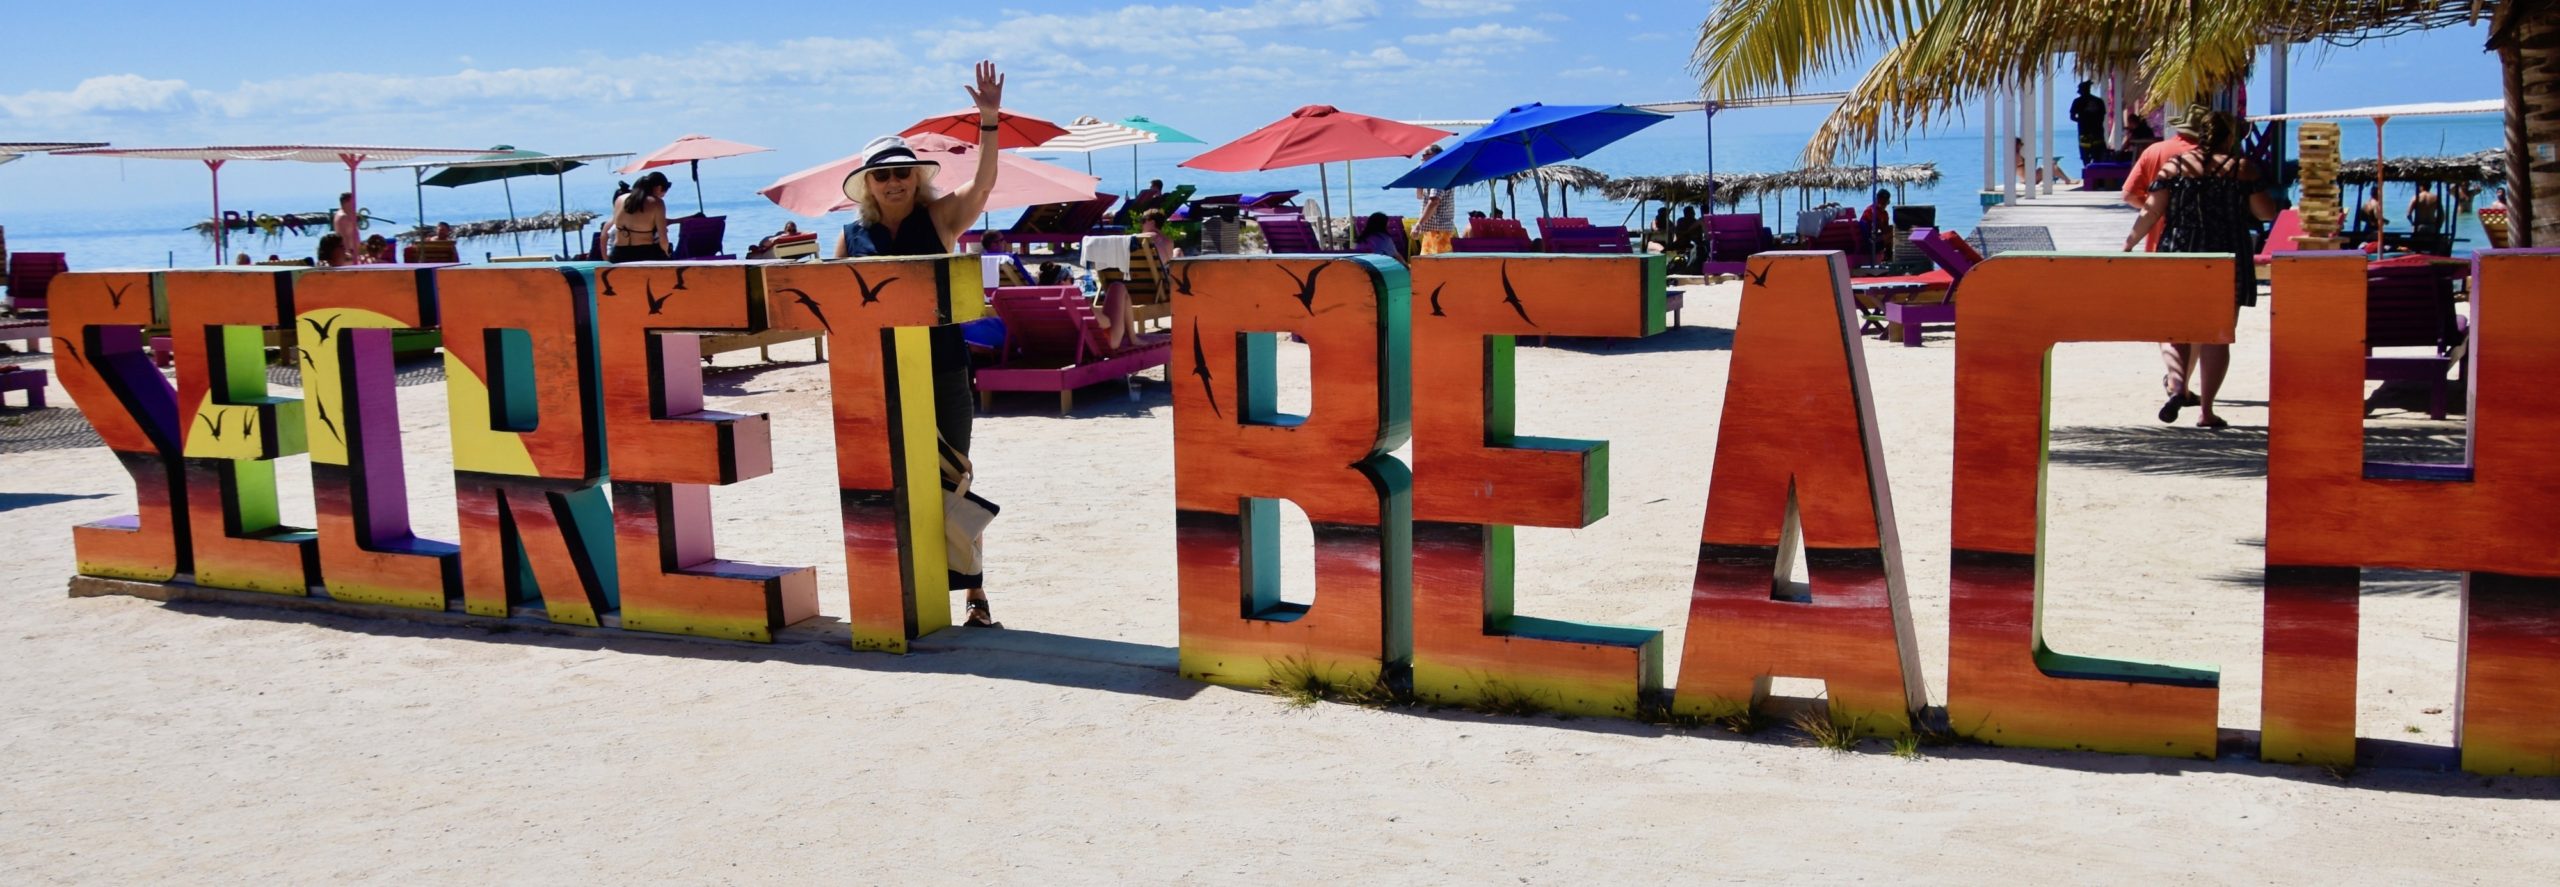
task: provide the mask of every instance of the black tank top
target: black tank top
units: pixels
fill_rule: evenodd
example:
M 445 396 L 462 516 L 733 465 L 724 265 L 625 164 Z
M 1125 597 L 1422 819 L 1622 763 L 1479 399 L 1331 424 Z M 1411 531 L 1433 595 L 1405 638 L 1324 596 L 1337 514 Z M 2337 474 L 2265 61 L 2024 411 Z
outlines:
M 885 225 L 874 223 L 866 226 L 866 231 L 879 255 L 897 256 L 939 255 L 950 251 L 939 235 L 938 230 L 926 208 L 918 205 L 899 223 L 894 233 Z

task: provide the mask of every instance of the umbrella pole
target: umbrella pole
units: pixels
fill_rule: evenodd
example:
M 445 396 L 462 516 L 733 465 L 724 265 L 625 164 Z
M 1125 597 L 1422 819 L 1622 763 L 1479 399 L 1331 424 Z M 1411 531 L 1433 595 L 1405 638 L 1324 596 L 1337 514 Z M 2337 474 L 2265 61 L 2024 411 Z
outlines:
M 697 191 L 697 215 L 703 215 L 707 213 L 703 199 L 699 178 L 699 160 L 688 161 L 692 179 Z
M 1319 163 L 1320 199 L 1325 211 L 1325 221 L 1329 224 L 1333 217 L 1330 206 L 1330 198 L 1329 183 L 1326 165 Z
M 1712 201 L 1717 188 L 1717 183 L 1714 177 L 1715 170 L 1713 128 L 1713 120 L 1719 106 L 1711 102 L 1703 107 L 1706 127 L 1707 184 L 1709 197 L 1706 212 L 1711 215 L 1713 211 Z M 1702 223 L 1705 237 L 1704 255 L 1713 256 L 1717 226 L 1711 223 Z
M 556 169 L 554 176 L 558 202 L 557 219 L 554 226 L 559 230 L 561 242 L 561 255 L 564 260 L 572 256 L 567 235 L 565 203 L 565 169 Z
M 512 200 L 511 180 L 502 179 L 502 186 L 506 192 L 507 205 L 511 229 L 515 229 L 516 213 Z M 511 230 L 517 255 L 523 254 L 523 250 L 520 230 Z
M 416 225 L 421 228 L 426 227 L 423 217 L 423 167 L 413 168 L 413 186 L 416 190 L 417 212 Z
M 1356 234 L 1358 223 L 1357 219 L 1355 187 L 1353 181 L 1352 162 L 1345 160 L 1346 184 L 1346 214 L 1352 222 L 1351 231 Z
M 1140 193 L 1138 182 L 1139 171 L 1138 166 L 1138 146 L 1134 144 L 1131 146 L 1132 168 L 1132 189 L 1130 193 L 1134 195 Z M 1090 166 L 1090 152 L 1088 152 L 1088 160 Z
M 219 191 L 219 170 L 225 161 L 218 159 L 205 160 L 211 175 L 211 188 L 213 212 L 212 219 L 214 234 L 214 264 L 218 266 L 224 264 L 227 241 L 227 229 L 222 218 Z

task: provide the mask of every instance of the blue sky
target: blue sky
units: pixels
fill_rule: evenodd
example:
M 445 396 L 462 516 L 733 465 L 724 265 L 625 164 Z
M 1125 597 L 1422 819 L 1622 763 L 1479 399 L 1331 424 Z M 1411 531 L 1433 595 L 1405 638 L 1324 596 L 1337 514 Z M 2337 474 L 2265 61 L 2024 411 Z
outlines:
M 960 86 L 972 61 L 992 56 L 1009 74 L 1007 106 L 1057 120 L 1143 114 L 1219 143 L 1312 102 L 1395 118 L 1487 117 L 1514 103 L 1656 102 L 1694 94 L 1687 56 L 1710 4 L 1529 0 L 1209 0 L 1159 3 L 1061 2 L 960 12 L 966 4 L 868 2 L 810 5 L 680 3 L 330 6 L 324 15 L 259 5 L 28 3 L 10 12 L 11 50 L 0 54 L 0 140 L 101 139 L 128 146 L 306 141 L 472 147 L 503 143 L 558 153 L 648 150 L 690 131 L 772 146 L 776 152 L 730 161 L 729 172 L 783 173 L 840 156 L 921 116 L 966 105 Z M 2375 103 L 2496 97 L 2497 69 L 2476 27 L 2407 36 L 2350 49 L 2298 50 L 2292 101 L 2297 110 Z M 0 209 L 176 202 L 203 193 L 201 165 L 40 158 L 0 168 Z M 329 189 L 323 167 L 238 163 L 224 171 L 224 193 L 252 200 Z M 1717 123 L 1735 133 L 1809 131 L 1821 111 L 1788 109 L 1725 115 Z M 1836 88 L 1855 78 L 1851 71 L 1808 88 Z

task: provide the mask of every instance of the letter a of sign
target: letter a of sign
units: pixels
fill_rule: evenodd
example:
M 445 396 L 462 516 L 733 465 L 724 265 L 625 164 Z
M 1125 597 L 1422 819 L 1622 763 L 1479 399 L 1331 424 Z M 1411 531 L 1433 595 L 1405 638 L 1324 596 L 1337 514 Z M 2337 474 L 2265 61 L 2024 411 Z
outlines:
M 1386 666 L 1404 664 L 1410 649 L 1411 474 L 1393 455 L 1409 434 L 1407 272 L 1382 256 L 1188 259 L 1173 268 L 1175 337 L 1169 375 L 1174 390 L 1175 472 L 1181 674 L 1193 679 L 1248 688 L 1303 678 L 1343 686 L 1372 685 Z M 1294 501 L 1308 515 L 1315 537 L 1315 601 L 1309 606 L 1280 598 L 1277 499 Z M 1283 416 L 1276 409 L 1276 333 L 1294 333 L 1305 340 L 1313 373 L 1309 416 Z
M 1986 261 L 1967 274 L 1958 304 L 1948 697 L 1948 715 L 1954 731 L 1999 745 L 2091 750 L 2210 759 L 2216 753 L 2218 671 L 2060 654 L 2047 649 L 2036 614 L 2046 591 L 2041 572 L 2047 392 L 2051 348 L 2061 342 L 2231 342 L 2236 318 L 2232 259 L 2154 254 L 2093 256 L 2011 253 Z
M 2416 293 L 2368 280 L 2366 261 L 2354 254 L 2299 254 L 2276 260 L 2281 309 L 2274 317 L 2270 410 L 2261 757 L 2268 760 L 2348 766 L 2356 757 L 2359 568 L 2372 567 L 2462 572 L 2461 662 L 2454 737 L 2464 770 L 2487 774 L 2560 775 L 2560 542 L 2560 460 L 2553 452 L 2560 428 L 2560 301 L 2551 288 L 2560 278 L 2560 254 L 2537 251 L 2489 251 L 2478 257 L 2467 343 L 2473 389 L 2468 405 L 2469 459 L 2463 465 L 2406 465 L 2365 461 L 2363 419 L 2367 360 L 2432 360 L 2424 351 L 2416 358 L 2367 354 L 2374 335 L 2398 324 L 2368 322 L 2369 307 L 2388 305 L 2406 318 L 2425 305 L 2444 336 L 2454 328 L 2451 292 L 2432 281 L 2415 281 Z
M 1433 702 L 1466 705 L 1516 699 L 1542 709 L 1577 715 L 1633 717 L 1641 697 L 1661 687 L 1661 634 L 1656 630 L 1523 617 L 1513 613 L 1513 526 L 1585 527 L 1607 514 L 1607 443 L 1515 435 L 1514 337 L 1525 335 L 1641 337 L 1663 330 L 1665 266 L 1662 256 L 1464 256 L 1452 254 L 1415 261 L 1412 312 L 1414 359 L 1414 691 Z
M 1853 733 L 1903 734 L 1925 702 L 1884 459 L 1843 258 L 1837 253 L 1767 253 L 1752 257 L 1737 324 L 1674 711 L 1719 718 L 1760 708 L 1774 676 L 1821 678 L 1826 684 L 1830 720 Z M 1798 543 L 1806 560 L 1807 590 L 1785 587 Z

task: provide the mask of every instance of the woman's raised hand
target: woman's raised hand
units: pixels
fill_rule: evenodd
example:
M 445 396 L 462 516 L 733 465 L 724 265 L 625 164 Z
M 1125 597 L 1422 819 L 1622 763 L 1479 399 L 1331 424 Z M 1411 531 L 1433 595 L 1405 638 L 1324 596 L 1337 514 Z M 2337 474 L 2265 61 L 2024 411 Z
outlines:
M 1001 106 L 1001 92 L 1004 80 L 991 61 L 982 60 L 975 66 L 975 86 L 964 88 L 979 111 L 991 114 L 997 112 Z

